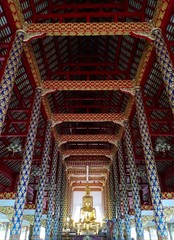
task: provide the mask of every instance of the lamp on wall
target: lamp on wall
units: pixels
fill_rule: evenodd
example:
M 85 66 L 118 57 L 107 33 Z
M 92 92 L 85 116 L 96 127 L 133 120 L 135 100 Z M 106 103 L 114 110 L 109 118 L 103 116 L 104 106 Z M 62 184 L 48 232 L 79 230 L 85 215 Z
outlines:
M 165 153 L 166 151 L 170 151 L 171 147 L 166 138 L 162 137 L 158 137 L 156 140 L 155 149 L 156 152 L 161 152 Z

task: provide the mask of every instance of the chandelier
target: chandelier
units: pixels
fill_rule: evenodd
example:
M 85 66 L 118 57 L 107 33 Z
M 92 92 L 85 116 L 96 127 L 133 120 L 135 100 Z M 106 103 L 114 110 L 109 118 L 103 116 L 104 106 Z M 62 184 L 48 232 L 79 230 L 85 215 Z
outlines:
M 18 138 L 14 139 L 11 143 L 7 148 L 8 151 L 13 152 L 13 154 L 16 153 L 18 153 L 22 151 L 22 148 L 20 139 L 16 139 Z
M 156 143 L 155 148 L 156 152 L 161 152 L 165 153 L 166 151 L 170 151 L 171 147 L 167 140 L 165 139 L 167 138 L 161 137 L 160 137 L 156 139 Z

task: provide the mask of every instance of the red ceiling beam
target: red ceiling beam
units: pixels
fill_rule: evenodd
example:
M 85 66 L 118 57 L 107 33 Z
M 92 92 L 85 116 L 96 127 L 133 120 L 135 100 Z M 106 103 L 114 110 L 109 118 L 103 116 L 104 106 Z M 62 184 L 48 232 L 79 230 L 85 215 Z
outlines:
M 93 109 L 98 108 L 102 110 L 105 109 L 109 110 L 107 109 L 112 108 L 114 108 L 112 109 L 116 108 L 116 105 L 78 105 L 76 106 L 64 105 L 65 104 L 61 105 L 61 108 L 72 110 L 79 109 L 79 108 L 81 109 L 85 109 L 89 110 L 87 111 L 88 113 L 90 109 Z M 123 97 L 124 99 L 124 94 Z M 118 112 L 120 112 L 119 110 Z
M 88 160 L 93 161 L 105 161 L 110 160 L 105 156 L 92 156 L 94 155 L 88 156 L 82 156 L 84 155 L 80 156 L 81 155 L 77 156 L 71 156 L 66 159 L 68 161 L 90 161 Z
M 124 5 L 123 3 L 106 3 L 100 4 L 85 2 L 84 4 L 82 3 L 77 4 L 65 3 L 60 5 L 58 4 L 59 5 L 54 4 L 53 9 L 58 11 L 61 10 L 76 10 L 77 12 L 77 9 L 93 9 L 100 11 L 102 9 L 110 9 L 108 8 L 114 9 L 118 9 L 123 10 L 121 9 L 125 6 Z
M 71 62 L 61 63 L 60 62 L 59 67 L 68 67 L 66 66 L 70 67 L 68 66 L 73 67 L 77 67 L 78 64 L 78 67 L 98 67 L 100 66 L 105 67 L 112 66 L 116 67 L 118 65 L 114 62 L 109 62 L 109 61 L 107 62 L 93 62 L 95 63 L 87 62 L 83 63 L 79 62 Z
M 83 13 L 77 12 L 59 13 L 38 14 L 35 17 L 36 21 L 38 21 L 38 19 L 59 19 L 59 22 L 63 22 L 64 19 L 79 18 L 86 18 L 86 21 L 89 22 L 90 22 L 91 18 L 113 18 L 115 23 L 116 22 L 117 22 L 119 17 L 132 17 L 141 18 L 141 12 L 107 12 L 101 11 L 99 12 L 81 12 Z
M 82 127 L 75 126 L 77 127 L 63 127 L 64 130 L 71 130 L 69 129 L 76 130 L 85 130 L 83 129 L 88 130 L 107 130 L 111 128 L 110 126 L 106 127 L 97 126 L 99 127 L 95 126 L 97 127 L 92 126 L 94 127 L 91 126 L 89 128 L 88 126 Z
M 95 101 L 93 100 L 98 101 L 108 101 L 108 98 L 104 97 L 103 98 L 101 97 L 96 97 L 98 96 L 92 97 L 73 97 L 69 96 L 71 97 L 67 96 L 66 97 L 67 100 L 76 101 L 82 100 L 86 101 L 84 100 L 89 101 L 87 100 L 91 101 L 89 100 Z
M 61 76 L 64 75 L 62 76 L 67 75 L 91 75 L 89 76 L 94 75 L 105 75 L 109 76 L 112 75 L 125 74 L 126 72 L 122 70 L 118 70 L 106 71 L 107 70 L 103 71 L 84 71 L 86 70 L 82 71 L 83 70 L 75 71 L 62 71 L 58 70 L 60 71 L 54 71 L 50 72 L 50 75 L 57 75 Z
M 86 54 L 85 52 L 85 59 L 84 58 L 84 54 L 82 54 L 80 48 L 78 51 L 78 55 L 76 54 L 71 53 L 71 56 L 70 56 L 73 62 L 74 63 L 78 64 L 79 63 L 84 62 L 84 59 L 86 63 L 87 62 L 93 62 L 95 67 L 95 63 L 99 63 L 98 64 L 102 63 L 104 58 L 106 57 L 104 53 L 102 53 L 92 54 L 92 55 L 87 52 Z M 115 61 L 113 62 L 111 62 L 111 67 L 113 66 L 117 67 L 117 64 L 114 65 Z M 62 59 L 62 63 L 67 61 L 67 59 Z M 61 62 L 59 66 L 58 64 L 58 69 L 59 67 L 60 65 L 60 69 L 62 67 Z M 92 64 L 88 66 L 93 66 Z M 79 67 L 77 66 L 79 65 L 75 66 L 73 67 Z M 75 45 L 78 43 L 74 44 Z M 66 64 L 65 62 L 64 64 Z M 71 47 L 72 49 L 72 46 Z

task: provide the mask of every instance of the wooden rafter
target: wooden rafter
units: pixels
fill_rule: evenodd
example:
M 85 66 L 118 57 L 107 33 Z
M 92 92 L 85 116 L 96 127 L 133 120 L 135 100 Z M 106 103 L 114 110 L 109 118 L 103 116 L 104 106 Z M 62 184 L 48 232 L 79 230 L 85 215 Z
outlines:
M 119 113 L 103 113 L 99 114 L 53 114 L 53 121 L 54 125 L 64 122 L 102 122 L 111 121 L 118 124 L 123 125 L 124 115 L 125 114 Z
M 86 135 L 75 134 L 77 135 L 73 134 L 70 135 L 66 134 L 62 134 L 58 136 L 58 138 L 59 144 L 67 142 L 89 142 L 91 141 L 96 142 L 94 141 L 98 142 L 103 141 L 114 143 L 116 143 L 117 140 L 117 136 L 113 134 L 102 134 L 88 135 L 84 134 Z
M 73 155 L 103 155 L 107 156 L 112 155 L 115 153 L 115 148 L 111 149 L 60 149 L 60 153 L 64 155 L 65 157 Z
M 131 80 L 121 80 L 95 81 L 65 81 L 57 80 L 59 81 L 53 80 L 45 80 L 42 86 L 45 90 L 46 92 L 55 91 L 70 91 L 68 90 L 75 91 L 104 91 L 119 90 L 125 92 L 133 92 L 133 81 Z
M 125 23 L 119 22 L 117 23 L 113 22 L 111 23 L 107 22 L 103 23 L 99 22 L 101 23 L 53 23 L 55 24 L 49 23 L 36 23 L 28 24 L 26 30 L 29 34 L 29 32 L 35 33 L 33 32 L 41 32 L 46 33 L 46 36 L 100 36 L 105 35 L 103 36 L 110 35 L 131 35 L 131 32 L 148 32 L 151 30 L 151 26 L 149 23 L 143 22 L 123 22 Z
M 110 160 L 106 161 L 80 161 L 82 162 L 75 161 L 65 160 L 65 165 L 68 166 L 83 166 L 81 167 L 88 166 L 108 166 L 109 162 L 110 164 L 111 162 Z

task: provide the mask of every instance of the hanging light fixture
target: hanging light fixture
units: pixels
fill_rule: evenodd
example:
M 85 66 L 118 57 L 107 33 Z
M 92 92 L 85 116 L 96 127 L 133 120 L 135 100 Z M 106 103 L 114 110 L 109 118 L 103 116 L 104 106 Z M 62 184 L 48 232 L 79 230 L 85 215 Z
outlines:
M 7 148 L 8 152 L 9 151 L 14 153 L 12 154 L 22 152 L 22 144 L 19 138 L 16 138 L 16 140 L 15 138 Z
M 157 152 L 161 152 L 165 153 L 166 151 L 170 151 L 171 147 L 166 138 L 162 137 L 160 137 L 156 139 L 155 150 Z

